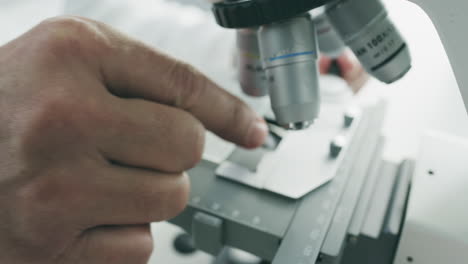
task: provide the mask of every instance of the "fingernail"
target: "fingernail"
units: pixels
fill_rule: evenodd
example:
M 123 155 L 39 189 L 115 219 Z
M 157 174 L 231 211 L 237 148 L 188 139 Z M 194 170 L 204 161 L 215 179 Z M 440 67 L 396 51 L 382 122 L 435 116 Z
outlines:
M 250 129 L 249 130 L 247 142 L 247 147 L 250 148 L 255 148 L 260 146 L 265 142 L 268 132 L 268 127 L 266 123 L 263 119 L 259 117 L 253 123 Z

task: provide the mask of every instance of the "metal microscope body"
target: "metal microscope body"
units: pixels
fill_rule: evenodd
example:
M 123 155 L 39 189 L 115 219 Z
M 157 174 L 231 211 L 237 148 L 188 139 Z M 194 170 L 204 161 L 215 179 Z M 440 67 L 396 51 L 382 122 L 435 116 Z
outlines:
M 411 69 L 411 59 L 408 47 L 400 33 L 389 19 L 384 5 L 379 0 L 343 0 L 339 1 L 323 0 L 316 1 L 306 0 L 283 1 L 275 0 L 249 0 L 247 1 L 226 1 L 215 4 L 213 8 L 216 19 L 221 26 L 238 29 L 239 67 L 239 78 L 241 86 L 248 95 L 257 96 L 270 95 L 272 109 L 279 124 L 288 129 L 298 130 L 308 128 L 319 117 L 320 99 L 318 80 L 317 62 L 319 55 L 319 42 L 324 53 L 337 57 L 344 49 L 344 45 L 349 46 L 367 71 L 382 82 L 391 83 L 403 77 Z M 315 19 L 309 14 L 310 10 L 320 8 L 322 12 Z M 320 30 L 317 35 L 316 26 Z
M 429 263 L 441 263 L 440 256 L 462 263 L 468 258 L 466 247 L 452 239 L 443 227 L 420 230 L 428 220 L 426 215 L 413 213 L 414 201 L 422 202 L 434 194 L 424 190 L 434 179 L 419 176 L 427 171 L 426 166 L 439 166 L 438 171 L 458 168 L 459 178 L 451 175 L 435 180 L 447 185 L 459 185 L 465 182 L 467 166 L 463 159 L 458 158 L 457 164 L 450 164 L 457 157 L 466 156 L 468 145 L 454 141 L 450 144 L 440 143 L 430 150 L 439 156 L 418 160 L 416 171 L 412 160 L 397 164 L 382 161 L 381 152 L 384 141 L 379 135 L 384 109 L 377 105 L 369 108 L 355 124 L 356 130 L 349 152 L 345 157 L 334 179 L 329 183 L 297 200 L 292 200 L 267 192 L 251 188 L 216 177 L 216 164 L 205 162 L 190 172 L 195 179 L 189 206 L 182 214 L 171 221 L 192 234 L 198 247 L 214 255 L 218 254 L 224 246 L 232 246 L 252 253 L 275 264 L 348 263 L 395 263 L 411 263 L 414 259 Z M 351 19 L 341 8 L 360 13 L 358 6 L 345 6 L 349 4 L 379 2 L 375 0 L 344 0 L 339 2 L 320 0 L 242 0 L 217 3 L 214 9 L 218 22 L 226 27 L 239 28 L 239 47 L 252 56 L 243 61 L 252 66 L 244 74 L 255 74 L 245 79 L 243 89 L 253 91 L 252 95 L 265 95 L 267 89 L 272 97 L 272 104 L 278 123 L 289 129 L 303 128 L 313 120 L 319 105 L 318 88 L 313 80 L 317 68 L 311 66 L 318 55 L 314 38 L 309 33 L 315 29 L 312 23 L 305 24 L 310 10 L 327 4 L 327 14 L 346 44 L 354 51 L 366 69 L 375 77 L 385 82 L 395 81 L 407 72 L 411 63 L 407 46 L 392 24 L 387 21 L 379 4 L 373 5 L 373 20 L 363 15 L 352 23 L 342 23 Z M 468 37 L 464 34 L 468 19 L 468 2 L 461 0 L 410 0 L 423 8 L 435 24 L 452 65 L 463 98 L 468 111 L 468 51 Z M 355 28 L 359 21 L 365 30 L 356 32 L 371 42 L 371 46 L 388 47 L 382 56 L 369 55 L 370 46 L 357 43 Z M 449 201 L 462 206 L 467 199 L 463 192 L 457 200 Z M 459 146 L 458 155 L 450 155 L 449 145 Z M 371 205 L 366 193 L 376 193 L 373 197 L 375 206 Z M 237 7 L 220 15 L 220 7 Z M 442 213 L 455 213 L 446 207 L 436 208 Z M 269 43 L 278 36 L 289 36 L 277 43 Z M 273 82 L 279 85 L 257 86 L 264 81 Z M 419 241 L 427 241 L 432 248 L 428 251 Z M 414 171 L 418 180 L 409 188 Z M 304 37 L 309 38 L 303 46 L 297 44 Z M 441 247 L 438 241 L 442 241 L 451 248 Z M 314 89 L 303 96 L 302 89 Z M 309 64 L 307 74 L 301 65 Z M 438 153 L 440 146 L 444 146 L 444 153 Z M 296 29 L 307 34 L 294 33 Z M 288 48 L 288 43 L 296 43 Z

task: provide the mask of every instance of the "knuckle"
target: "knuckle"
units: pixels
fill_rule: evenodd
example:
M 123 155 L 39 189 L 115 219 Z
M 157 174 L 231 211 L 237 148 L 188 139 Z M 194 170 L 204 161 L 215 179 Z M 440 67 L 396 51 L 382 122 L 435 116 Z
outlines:
M 27 184 L 18 190 L 17 195 L 19 199 L 25 207 L 31 207 L 32 211 L 39 212 L 43 210 L 54 210 L 59 211 L 63 209 L 61 205 L 66 204 L 70 206 L 79 206 L 80 198 L 79 188 L 76 183 L 73 185 L 73 179 L 67 175 L 68 173 L 66 169 L 52 168 L 50 169 L 44 169 L 40 172 Z
M 58 173 L 49 172 L 47 173 L 41 173 L 34 179 L 28 183 L 17 189 L 15 196 L 15 210 L 14 214 L 17 218 L 15 224 L 19 236 L 30 244 L 33 245 L 40 243 L 44 234 L 48 234 L 57 228 L 62 228 L 65 233 L 69 223 L 65 220 L 68 213 L 67 208 L 79 206 L 78 197 L 77 192 L 70 188 L 67 188 L 67 183 L 62 180 L 62 175 L 56 177 Z M 65 234 L 56 234 L 55 237 L 58 237 Z M 54 174 L 52 177 L 47 174 Z
M 51 18 L 44 21 L 38 26 L 36 30 L 40 33 L 42 37 L 40 43 L 42 44 L 41 48 L 51 53 L 58 55 L 62 55 L 78 51 L 78 46 L 82 44 L 81 39 L 76 34 L 80 27 L 84 28 L 83 22 L 77 19 L 70 17 L 57 17 L 55 18 Z
M 205 131 L 202 125 L 200 124 L 196 130 L 196 135 L 194 138 L 194 147 L 193 154 L 192 167 L 196 166 L 202 159 L 203 157 L 204 148 L 205 144 Z
M 249 109 L 246 104 L 238 99 L 236 99 L 236 101 L 233 108 L 234 108 L 232 112 L 232 120 L 229 120 L 235 124 L 241 124 L 251 120 L 247 120 L 246 117 L 249 116 Z
M 174 61 L 171 67 L 169 67 L 168 78 L 171 87 L 175 87 L 172 90 L 178 93 L 174 96 L 175 100 L 173 103 L 176 107 L 183 109 L 189 109 L 193 107 L 199 99 L 204 90 L 207 85 L 208 80 L 193 66 L 183 62 L 179 61 Z
M 62 57 L 68 55 L 76 56 L 78 54 L 82 55 L 89 51 L 91 47 L 98 47 L 97 43 L 107 43 L 104 41 L 98 41 L 103 39 L 98 26 L 94 22 L 77 17 L 71 16 L 59 16 L 61 17 L 50 18 L 40 23 L 35 29 L 39 36 L 39 49 L 46 55 L 56 57 Z
M 153 250 L 153 238 L 152 238 L 149 224 L 134 224 L 136 225 L 114 226 L 107 226 L 103 225 L 91 228 L 84 232 L 75 243 L 73 250 L 72 258 L 60 259 L 61 261 L 53 263 L 76 263 L 77 259 L 79 263 L 120 263 L 147 264 Z M 89 260 L 84 262 L 79 261 L 84 259 Z
M 149 260 L 152 254 L 154 246 L 153 243 L 153 239 L 151 235 L 151 233 L 149 229 L 145 228 L 144 230 L 139 231 L 135 237 L 132 240 L 133 247 L 132 247 L 131 251 L 133 263 L 137 263 L 146 264 Z
M 191 122 L 185 122 L 186 126 L 187 126 L 186 131 L 188 132 L 182 133 L 182 135 L 187 143 L 180 147 L 184 150 L 183 151 L 184 155 L 183 170 L 190 169 L 196 166 L 202 159 L 204 150 L 205 140 L 205 130 L 203 126 L 199 121 L 192 117 L 190 118 L 194 120 Z
M 190 187 L 190 183 L 187 174 L 184 173 L 179 176 L 177 180 L 179 181 L 176 188 L 171 193 L 169 198 L 171 202 L 167 204 L 168 206 L 165 211 L 165 218 L 170 219 L 176 216 L 183 211 L 186 207 L 189 199 Z
M 159 155 L 155 155 L 153 160 L 155 168 L 168 172 L 178 173 L 193 168 L 202 160 L 205 142 L 205 129 L 201 122 L 189 113 L 182 110 L 176 110 L 172 112 L 171 118 L 176 121 L 168 126 L 166 121 L 163 125 L 159 135 L 160 138 L 166 138 L 166 141 L 163 146 L 158 151 Z
M 73 101 L 70 97 L 69 93 L 65 90 L 61 91 L 57 91 L 55 95 L 51 95 L 42 98 L 41 102 L 37 105 L 41 113 L 42 111 L 43 117 L 50 116 L 55 117 L 61 119 L 66 117 L 64 116 L 68 116 L 74 112 L 76 106 Z
M 31 145 L 41 146 L 45 144 L 49 146 L 55 145 L 53 143 L 61 139 L 65 139 L 79 132 L 78 126 L 75 113 L 80 110 L 64 95 L 55 95 L 43 100 L 35 106 L 35 113 L 28 119 L 30 119 L 25 126 L 25 139 L 24 146 L 33 146 Z M 53 138 L 54 141 L 45 140 Z M 31 139 L 34 142 L 30 142 Z
M 184 173 L 179 174 L 163 176 L 167 177 L 162 184 L 164 184 L 164 189 L 159 188 L 154 188 L 154 186 L 145 185 L 142 189 L 141 196 L 137 198 L 136 203 L 138 210 L 146 213 L 145 218 L 149 221 L 153 222 L 158 221 L 162 221 L 170 219 L 177 215 L 184 210 L 188 201 L 190 185 L 187 175 Z M 155 204 L 159 206 L 155 211 Z
M 55 31 L 57 30 L 68 29 L 73 29 L 79 27 L 83 24 L 83 20 L 78 17 L 70 16 L 60 16 L 56 17 L 50 18 L 44 20 L 44 21 L 39 24 L 40 27 L 44 27 L 46 29 L 51 29 Z
M 168 72 L 167 76 L 169 77 L 169 80 L 173 81 L 173 85 L 176 86 L 189 83 L 190 78 L 191 77 L 187 75 L 190 70 L 190 66 L 186 63 L 183 62 L 179 60 L 172 60 L 171 63 L 170 67 L 168 67 Z
M 245 127 L 250 120 L 250 118 L 246 118 L 250 115 L 249 113 L 249 109 L 245 103 L 235 97 L 231 106 L 230 113 L 228 117 L 224 119 L 224 124 L 221 124 L 219 133 L 228 137 L 233 140 L 242 140 L 243 133 L 247 132 L 239 131 L 238 128 Z
M 43 151 L 43 154 L 53 155 L 57 151 L 62 150 L 70 152 L 70 146 L 74 149 L 90 146 L 96 132 L 96 128 L 110 122 L 106 116 L 107 114 L 102 109 L 96 101 L 99 99 L 88 100 L 81 98 L 83 100 L 76 100 L 77 96 L 75 93 L 65 89 L 61 90 L 56 89 L 54 92 L 38 99 L 32 107 L 35 110 L 27 114 L 21 124 L 20 144 L 23 150 L 36 150 Z M 48 156 L 40 154 L 34 157 Z

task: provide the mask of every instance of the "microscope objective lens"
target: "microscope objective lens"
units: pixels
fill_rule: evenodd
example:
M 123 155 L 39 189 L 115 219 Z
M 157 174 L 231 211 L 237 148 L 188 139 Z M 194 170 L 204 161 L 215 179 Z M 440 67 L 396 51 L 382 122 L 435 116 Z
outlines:
M 380 0 L 342 0 L 333 3 L 327 6 L 327 14 L 331 22 L 344 41 L 351 49 L 357 57 L 365 69 L 372 75 L 379 80 L 386 83 L 391 83 L 396 81 L 403 77 L 411 68 L 411 59 L 408 46 L 398 30 L 389 18 L 386 10 Z
M 258 28 L 247 28 L 245 29 L 237 29 L 237 36 L 238 58 L 238 76 L 241 87 L 244 93 L 254 97 L 261 97 L 269 94 L 266 73 L 263 68 L 261 59 L 257 34 Z
M 311 125 L 318 116 L 320 106 L 319 87 L 318 80 L 319 76 L 317 67 L 318 47 L 315 28 L 313 23 L 309 14 L 305 14 L 299 16 L 260 27 L 258 34 L 260 52 L 269 83 L 271 105 L 277 121 L 280 125 L 287 129 L 295 130 L 304 129 Z
M 341 37 L 336 31 L 330 20 L 325 12 L 324 8 L 320 8 L 315 10 L 312 10 L 313 20 L 315 24 L 317 33 L 317 37 L 321 53 L 331 58 L 337 58 L 342 55 L 345 50 L 346 46 Z

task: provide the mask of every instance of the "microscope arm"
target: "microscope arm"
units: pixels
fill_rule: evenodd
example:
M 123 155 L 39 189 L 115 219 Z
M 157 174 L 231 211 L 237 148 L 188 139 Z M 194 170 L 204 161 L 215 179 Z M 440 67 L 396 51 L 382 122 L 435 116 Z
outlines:
M 468 112 L 468 35 L 466 29 L 468 25 L 468 17 L 466 12 L 468 11 L 468 2 L 464 0 L 448 0 L 444 1 L 436 0 L 408 0 L 420 6 L 432 20 L 439 34 L 439 35 L 449 59 L 459 87 L 467 112 Z

